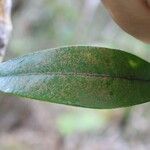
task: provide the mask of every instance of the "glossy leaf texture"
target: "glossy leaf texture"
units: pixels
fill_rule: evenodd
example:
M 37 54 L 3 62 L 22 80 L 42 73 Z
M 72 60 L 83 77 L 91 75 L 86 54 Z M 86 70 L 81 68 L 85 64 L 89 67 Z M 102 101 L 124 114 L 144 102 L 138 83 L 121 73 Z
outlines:
M 0 64 L 0 91 L 2 92 L 20 96 L 28 98 L 46 101 L 56 103 L 90 108 L 103 109 L 111 108 L 126 107 L 147 102 L 150 102 L 150 63 L 138 57 L 123 51 L 112 49 L 88 46 L 73 46 L 71 47 L 64 47 L 55 49 L 45 50 L 30 54 L 14 59 L 8 61 Z

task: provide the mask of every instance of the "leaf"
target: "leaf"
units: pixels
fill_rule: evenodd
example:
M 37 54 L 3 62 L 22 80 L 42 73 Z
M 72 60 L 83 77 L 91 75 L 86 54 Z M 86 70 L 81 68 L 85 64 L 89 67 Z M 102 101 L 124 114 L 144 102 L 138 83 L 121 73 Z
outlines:
M 20 57 L 0 64 L 0 92 L 8 93 L 24 97 L 40 100 L 63 104 L 92 108 L 110 108 L 125 107 L 143 103 L 150 101 L 150 66 L 149 62 L 147 62 L 131 54 L 122 51 L 96 47 L 84 46 L 75 46 L 71 47 L 67 47 L 42 51 Z

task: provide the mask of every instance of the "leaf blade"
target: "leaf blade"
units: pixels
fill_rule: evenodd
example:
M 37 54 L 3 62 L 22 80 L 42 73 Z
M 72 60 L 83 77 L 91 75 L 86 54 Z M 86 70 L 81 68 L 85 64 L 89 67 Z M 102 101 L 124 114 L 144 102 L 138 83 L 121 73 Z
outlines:
M 58 103 L 77 106 L 95 108 L 108 108 L 125 107 L 134 105 L 139 104 L 150 101 L 150 96 L 149 92 L 150 86 L 150 64 L 147 62 L 135 56 L 125 52 L 119 51 L 104 48 L 94 47 L 81 46 L 77 47 L 68 47 L 57 49 L 43 51 L 28 55 L 0 64 L 0 91 L 17 95 L 30 98 L 43 100 Z

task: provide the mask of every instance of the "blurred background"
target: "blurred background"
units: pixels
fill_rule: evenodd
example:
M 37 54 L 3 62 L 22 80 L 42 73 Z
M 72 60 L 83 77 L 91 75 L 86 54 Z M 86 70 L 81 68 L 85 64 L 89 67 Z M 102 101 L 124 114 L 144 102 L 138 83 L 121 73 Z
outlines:
M 97 110 L 73 107 L 37 101 L 25 100 L 17 97 L 2 95 L 1 93 L 0 98 L 0 150 L 150 150 L 150 105 L 149 103 L 129 108 L 109 110 Z M 150 45 L 147 45 L 135 39 L 121 30 L 110 17 L 105 9 L 99 0 L 28 0 L 13 0 L 13 31 L 6 55 L 5 60 L 31 52 L 51 48 L 69 45 L 96 45 L 121 49 L 137 55 L 145 59 L 150 62 Z

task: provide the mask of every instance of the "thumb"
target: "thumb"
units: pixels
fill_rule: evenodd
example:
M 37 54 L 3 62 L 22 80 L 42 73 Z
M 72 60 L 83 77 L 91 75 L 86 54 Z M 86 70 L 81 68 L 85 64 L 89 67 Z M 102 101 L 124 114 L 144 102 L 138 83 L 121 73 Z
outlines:
M 136 38 L 147 43 L 150 43 L 150 0 L 102 0 L 102 1 L 106 7 L 108 9 L 110 14 L 119 26 L 125 31 Z

